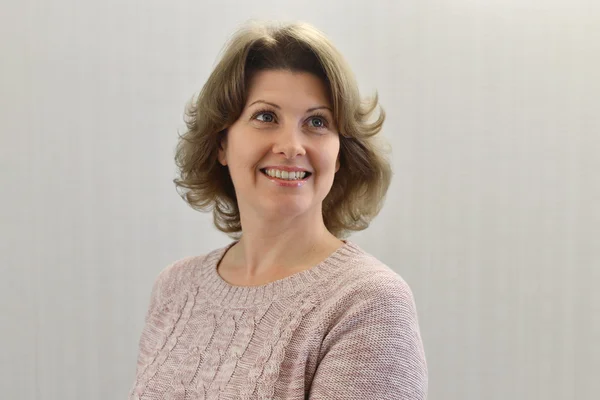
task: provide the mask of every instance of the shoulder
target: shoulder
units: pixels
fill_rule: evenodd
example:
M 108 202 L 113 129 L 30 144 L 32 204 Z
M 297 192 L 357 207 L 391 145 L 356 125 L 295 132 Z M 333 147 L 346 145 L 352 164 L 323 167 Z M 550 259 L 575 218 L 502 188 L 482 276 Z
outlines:
M 379 398 L 426 399 L 428 380 L 427 364 L 413 293 L 404 279 L 385 264 L 367 253 L 357 252 L 329 279 L 324 284 L 321 297 L 320 318 L 322 339 L 319 354 L 319 365 L 311 390 L 311 398 L 332 397 L 330 393 L 335 393 L 336 398 L 351 398 L 363 393 L 365 387 L 369 387 L 370 395 Z M 380 381 L 386 383 L 371 388 L 372 381 Z
M 406 322 L 416 319 L 416 307 L 413 293 L 409 285 L 400 274 L 394 271 L 387 265 L 374 256 L 362 250 L 356 244 L 352 244 L 357 250 L 352 256 L 345 260 L 346 266 L 339 269 L 336 274 L 322 284 L 321 297 L 322 308 L 330 318 L 330 323 L 334 323 L 336 319 L 340 319 L 353 313 L 365 313 L 372 312 L 397 318 Z
M 175 260 L 162 269 L 154 279 L 152 291 L 152 302 L 156 304 L 164 304 L 169 302 L 182 293 L 186 292 L 196 273 L 208 255 L 201 255 L 197 256 L 188 256 Z
M 347 252 L 344 257 L 337 262 L 344 264 L 343 268 L 338 268 L 335 274 L 329 279 L 324 282 L 324 290 L 328 297 L 332 294 L 336 294 L 343 296 L 379 297 L 390 294 L 394 296 L 410 294 L 412 297 L 412 292 L 408 284 L 400 274 L 395 271 L 386 264 L 354 243 L 349 243 L 352 251 Z

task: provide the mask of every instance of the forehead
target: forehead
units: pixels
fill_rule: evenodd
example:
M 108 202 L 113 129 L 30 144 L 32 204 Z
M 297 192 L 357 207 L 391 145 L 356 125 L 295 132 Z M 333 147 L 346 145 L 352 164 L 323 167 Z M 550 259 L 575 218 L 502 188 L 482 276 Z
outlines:
M 278 103 L 281 107 L 296 105 L 300 107 L 311 107 L 317 105 L 323 105 L 331 107 L 329 99 L 327 87 L 321 79 L 313 74 L 306 72 L 300 72 L 285 70 L 263 70 L 255 73 L 251 79 L 249 85 L 248 90 L 247 105 L 257 100 L 261 100 Z

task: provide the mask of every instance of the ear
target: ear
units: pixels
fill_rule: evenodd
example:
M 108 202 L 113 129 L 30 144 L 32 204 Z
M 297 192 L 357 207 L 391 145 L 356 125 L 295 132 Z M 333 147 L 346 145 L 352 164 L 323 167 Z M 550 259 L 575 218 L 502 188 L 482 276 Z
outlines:
M 339 171 L 340 167 L 340 158 L 339 153 L 336 160 L 335 172 L 337 173 Z

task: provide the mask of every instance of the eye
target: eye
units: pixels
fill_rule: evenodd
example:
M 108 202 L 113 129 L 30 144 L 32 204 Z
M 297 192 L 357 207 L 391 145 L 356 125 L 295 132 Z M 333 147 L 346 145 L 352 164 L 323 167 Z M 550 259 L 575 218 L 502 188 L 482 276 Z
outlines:
M 312 127 L 317 128 L 325 128 L 328 126 L 327 121 L 324 117 L 320 116 L 313 116 L 309 118 L 309 123 Z
M 253 118 L 256 119 L 261 122 L 268 123 L 274 122 L 275 118 L 272 112 L 268 111 L 260 111 L 254 115 Z

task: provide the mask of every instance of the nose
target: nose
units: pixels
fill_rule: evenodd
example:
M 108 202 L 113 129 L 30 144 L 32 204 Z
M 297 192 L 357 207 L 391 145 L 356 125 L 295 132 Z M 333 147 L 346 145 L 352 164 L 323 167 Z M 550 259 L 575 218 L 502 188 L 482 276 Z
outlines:
M 298 128 L 289 126 L 291 127 L 284 127 L 277 132 L 275 142 L 273 145 L 273 152 L 277 154 L 282 154 L 286 156 L 286 158 L 291 159 L 297 156 L 301 156 L 306 154 L 306 151 L 302 142 L 302 133 Z

